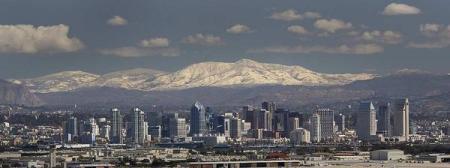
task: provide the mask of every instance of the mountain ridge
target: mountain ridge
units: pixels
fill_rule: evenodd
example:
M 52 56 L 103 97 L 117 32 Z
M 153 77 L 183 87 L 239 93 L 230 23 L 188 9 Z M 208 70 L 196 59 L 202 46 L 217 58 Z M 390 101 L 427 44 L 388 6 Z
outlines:
M 40 93 L 63 92 L 70 91 L 82 88 L 97 87 L 105 87 L 122 88 L 132 90 L 148 91 L 163 90 L 176 90 L 200 87 L 223 87 L 273 85 L 321 86 L 344 85 L 356 81 L 372 79 L 378 75 L 365 73 L 353 74 L 348 73 L 344 74 L 329 74 L 316 72 L 300 66 L 290 66 L 278 64 L 262 63 L 248 59 L 242 59 L 235 62 L 202 62 L 193 64 L 174 72 L 166 72 L 155 70 L 142 68 L 112 72 L 107 74 L 101 75 L 94 74 L 81 71 L 67 71 L 51 74 L 36 78 L 17 80 L 10 80 L 18 83 L 22 83 L 34 92 Z

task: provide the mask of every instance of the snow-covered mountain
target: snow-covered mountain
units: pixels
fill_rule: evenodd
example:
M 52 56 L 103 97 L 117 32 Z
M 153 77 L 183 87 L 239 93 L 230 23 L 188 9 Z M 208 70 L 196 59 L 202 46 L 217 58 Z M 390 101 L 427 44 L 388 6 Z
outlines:
M 341 85 L 350 83 L 354 81 L 371 79 L 375 76 L 371 74 L 323 74 L 309 70 L 300 66 L 289 66 L 277 64 L 260 63 L 249 59 L 242 59 L 234 63 L 214 62 L 205 62 L 191 65 L 181 70 L 161 76 L 146 84 L 149 84 L 147 88 L 159 90 L 170 89 L 180 89 L 209 86 L 220 86 L 218 87 L 241 85 L 247 86 L 262 85 L 297 85 L 312 86 L 335 85 Z
M 23 84 L 29 88 L 31 92 L 46 93 L 53 92 L 57 92 L 68 91 L 76 89 L 81 88 L 86 84 L 91 82 L 97 79 L 99 75 L 89 73 L 81 71 L 66 71 L 62 72 L 56 73 L 30 79 L 18 80 L 13 80 L 13 82 L 19 84 Z
M 31 79 L 17 80 L 11 80 L 17 83 L 22 83 L 31 88 L 32 91 L 42 93 L 69 91 L 80 88 L 108 86 L 109 87 L 146 91 L 157 90 L 173 90 L 200 87 L 235 87 L 246 86 L 269 85 L 291 85 L 314 86 L 345 85 L 354 81 L 373 79 L 376 75 L 363 73 L 359 74 L 327 74 L 315 72 L 299 66 L 289 66 L 277 64 L 261 63 L 247 59 L 243 59 L 233 63 L 217 62 L 206 62 L 194 64 L 175 72 L 169 73 L 148 69 L 136 69 L 114 72 L 103 75 L 92 74 L 80 71 L 67 71 Z

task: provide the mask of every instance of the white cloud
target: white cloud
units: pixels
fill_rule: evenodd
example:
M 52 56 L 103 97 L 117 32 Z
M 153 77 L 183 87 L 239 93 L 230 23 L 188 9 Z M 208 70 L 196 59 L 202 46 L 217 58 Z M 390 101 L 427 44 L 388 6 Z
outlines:
M 289 26 L 288 29 L 289 32 L 301 35 L 304 35 L 309 33 L 303 26 L 295 25 L 291 25 L 293 26 Z
M 367 41 L 371 41 L 383 43 L 392 44 L 397 44 L 401 42 L 402 40 L 402 36 L 400 33 L 391 31 L 390 30 L 386 31 L 380 31 L 377 30 L 373 31 L 368 31 L 364 32 L 361 36 L 362 39 Z
M 387 5 L 382 13 L 385 15 L 413 15 L 421 13 L 421 10 L 413 6 L 412 6 L 405 4 L 396 3 L 392 3 L 388 5 Z
M 280 12 L 274 12 L 270 18 L 277 20 L 288 21 L 299 20 L 303 18 L 300 14 L 298 14 L 296 10 L 291 9 Z
M 274 12 L 270 18 L 276 20 L 289 21 L 300 20 L 305 18 L 314 19 L 319 18 L 321 17 L 320 13 L 314 12 L 306 12 L 302 14 L 299 14 L 296 10 L 292 9 L 289 9 L 284 11 L 278 12 Z
M 249 27 L 245 25 L 239 24 L 235 24 L 237 25 L 234 25 L 231 27 L 225 30 L 229 33 L 236 34 L 246 33 L 251 32 L 251 31 L 250 27 Z
M 112 55 L 122 57 L 135 57 L 154 56 L 165 56 L 170 57 L 177 56 L 181 53 L 178 49 L 174 48 L 142 48 L 130 46 L 129 47 L 125 47 L 108 49 L 104 49 L 100 50 L 100 53 L 106 55 Z
M 291 54 L 299 54 L 316 53 L 339 54 L 352 54 L 365 55 L 379 53 L 384 51 L 383 47 L 376 44 L 359 44 L 355 45 L 350 45 L 328 46 L 323 46 L 319 45 L 315 46 L 306 46 L 300 45 L 292 47 L 286 46 L 281 46 L 269 47 L 261 49 L 257 49 L 249 50 L 249 52 L 254 53 L 268 53 Z
M 449 46 L 450 45 L 450 41 L 433 41 L 431 42 L 419 42 L 421 43 L 416 42 L 412 42 L 407 45 L 407 47 L 414 48 L 421 48 L 428 49 L 441 48 L 445 48 Z
M 167 38 L 159 37 L 157 38 L 152 38 L 144 40 L 143 40 L 138 44 L 142 47 L 148 47 L 152 48 L 159 47 L 168 47 L 170 42 L 169 41 Z
M 69 27 L 65 25 L 59 24 L 61 25 L 45 26 L 40 26 L 36 27 L 32 25 L 0 25 L 0 53 L 24 53 L 28 54 L 39 53 L 50 53 L 71 52 L 79 50 L 84 47 L 83 43 L 77 38 L 68 36 L 69 32 Z
M 314 19 L 321 18 L 321 14 L 316 12 L 306 12 L 302 15 L 306 18 Z
M 103 49 L 99 50 L 100 53 L 104 55 L 110 55 L 122 57 L 133 57 L 156 56 L 163 56 L 170 57 L 179 56 L 180 52 L 178 48 L 169 47 L 170 44 L 169 39 L 162 37 L 156 37 L 158 38 L 153 38 L 141 40 L 137 45 L 139 46 L 130 46 L 115 48 L 111 48 Z
M 416 48 L 426 48 L 430 49 L 435 48 L 445 48 L 450 47 L 450 25 L 446 27 L 445 26 L 440 24 L 428 23 L 429 24 L 425 24 L 421 25 L 419 30 L 427 37 L 426 41 L 422 42 L 410 42 L 407 46 L 407 47 Z
M 127 24 L 128 22 L 127 20 L 120 16 L 114 16 L 107 21 L 107 22 L 109 25 L 116 26 L 122 26 Z
M 223 40 L 220 37 L 208 34 L 204 34 L 198 33 L 198 34 L 186 36 L 182 41 L 182 42 L 188 44 L 200 45 L 209 46 L 215 46 L 224 44 Z
M 335 19 L 329 19 L 331 20 L 323 19 L 318 19 L 314 24 L 314 26 L 318 29 L 320 29 L 330 33 L 333 33 L 339 30 L 345 29 L 349 29 L 352 28 L 352 24 L 351 23 L 347 23 L 343 21 Z

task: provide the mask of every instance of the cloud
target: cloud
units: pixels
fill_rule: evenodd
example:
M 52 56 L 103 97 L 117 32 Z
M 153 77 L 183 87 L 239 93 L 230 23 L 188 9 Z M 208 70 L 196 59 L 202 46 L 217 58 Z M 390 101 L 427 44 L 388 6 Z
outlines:
M 204 34 L 198 33 L 199 34 L 191 35 L 190 35 L 186 37 L 182 40 L 183 43 L 196 45 L 211 46 L 223 45 L 224 43 L 221 37 L 216 36 L 208 34 Z
M 396 3 L 392 3 L 388 5 L 387 5 L 382 13 L 382 14 L 387 15 L 413 15 L 421 13 L 421 10 L 413 6 L 412 6 L 405 4 Z
M 239 24 L 235 24 L 237 25 L 234 25 L 231 27 L 225 30 L 229 33 L 236 34 L 246 33 L 251 32 L 251 31 L 250 27 L 249 27 L 245 25 Z
M 122 57 L 135 57 L 154 56 L 164 56 L 171 57 L 178 56 L 180 55 L 180 51 L 178 49 L 174 48 L 143 48 L 131 46 L 127 47 L 124 47 L 108 49 L 104 49 L 100 50 L 100 53 L 106 55 L 112 55 Z
M 367 41 L 371 41 L 383 43 L 392 44 L 397 44 L 401 42 L 402 40 L 402 35 L 399 33 L 388 30 L 389 31 L 380 31 L 376 30 L 374 31 L 368 31 L 364 32 L 361 36 L 362 39 Z
M 435 41 L 431 42 L 419 42 L 421 43 L 415 42 L 410 42 L 407 46 L 407 47 L 414 48 L 430 49 L 439 48 L 445 48 L 449 46 L 450 45 L 450 41 Z
M 289 9 L 284 11 L 278 12 L 274 12 L 271 16 L 270 18 L 275 20 L 288 21 L 300 20 L 305 18 L 312 19 L 320 18 L 321 17 L 320 13 L 314 12 L 306 12 L 302 14 L 300 14 L 295 10 L 293 9 Z
M 329 19 L 331 20 L 323 19 L 318 19 L 314 24 L 314 26 L 318 29 L 323 30 L 330 33 L 333 33 L 339 30 L 345 29 L 349 29 L 352 28 L 352 24 L 351 23 L 347 23 L 343 21 L 335 19 Z
M 106 22 L 110 25 L 115 26 L 123 26 L 127 24 L 128 22 L 127 20 L 120 16 L 114 16 L 111 18 Z
M 160 47 L 168 47 L 170 43 L 168 39 L 166 38 L 159 37 L 157 38 L 152 38 L 144 40 L 143 40 L 138 44 L 142 47 L 147 47 L 151 48 Z
M 316 12 L 306 12 L 302 15 L 306 18 L 313 19 L 321 18 L 321 14 Z
M 139 46 L 130 46 L 115 48 L 102 49 L 98 51 L 104 55 L 110 55 L 122 57 L 133 57 L 156 56 L 163 56 L 170 57 L 179 56 L 180 52 L 178 48 L 169 47 L 170 44 L 169 39 L 162 37 L 156 37 L 158 38 L 153 38 L 141 40 L 137 45 Z
M 36 27 L 32 25 L 0 25 L 0 53 L 24 53 L 28 54 L 41 53 L 56 53 L 71 52 L 79 50 L 84 47 L 83 43 L 77 38 L 68 36 L 69 32 L 69 27 L 65 25 L 61 24 L 60 25 L 46 26 L 40 26 Z
M 309 33 L 303 26 L 295 25 L 291 25 L 293 26 L 289 26 L 288 29 L 289 32 L 301 35 L 304 35 Z
M 247 52 L 254 53 L 266 53 L 289 54 L 302 54 L 315 53 L 338 54 L 350 54 L 365 55 L 379 53 L 384 51 L 383 47 L 376 44 L 359 44 L 355 45 L 350 45 L 328 46 L 323 46 L 319 45 L 313 46 L 306 46 L 300 45 L 292 47 L 285 46 L 281 46 L 269 47 L 261 49 L 256 49 L 250 50 Z
M 410 42 L 407 46 L 407 47 L 416 48 L 425 48 L 429 49 L 438 48 L 445 48 L 450 46 L 450 25 L 446 26 L 440 24 L 428 23 L 426 24 L 422 24 L 419 29 L 421 33 L 427 37 L 426 41 L 422 42 Z

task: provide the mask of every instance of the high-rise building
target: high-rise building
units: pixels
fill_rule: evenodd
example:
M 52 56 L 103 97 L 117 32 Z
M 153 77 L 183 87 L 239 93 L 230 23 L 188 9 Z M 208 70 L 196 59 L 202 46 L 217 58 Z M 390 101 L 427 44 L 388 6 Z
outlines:
M 148 130 L 145 128 L 144 117 L 144 112 L 138 108 L 133 108 L 132 111 L 133 122 L 132 124 L 131 133 L 130 135 L 133 141 L 133 143 L 138 144 L 144 144 L 146 136 L 146 132 L 144 131 Z
M 324 140 L 328 140 L 333 139 L 334 135 L 334 124 L 335 126 L 334 117 L 334 111 L 330 109 L 318 109 L 315 113 L 319 115 L 320 117 L 320 121 L 321 129 L 320 127 L 321 133 L 321 138 Z
M 408 138 L 409 134 L 409 103 L 408 99 L 400 99 L 402 100 L 397 100 L 394 105 L 392 113 L 393 113 L 393 123 L 392 136 L 399 136 Z
M 391 114 L 391 105 L 388 101 L 387 103 L 380 103 L 382 104 L 378 106 L 377 121 L 377 133 L 379 133 L 386 137 L 392 136 Z
M 258 129 L 258 111 L 256 110 L 251 106 L 245 106 L 243 107 L 244 119 L 245 121 L 251 123 L 251 129 Z
M 366 140 L 372 136 L 376 135 L 377 126 L 376 123 L 376 111 L 374 106 L 372 102 L 362 102 L 364 103 L 360 103 L 359 111 L 357 115 L 357 134 L 359 139 Z
M 290 142 L 295 145 L 301 145 L 299 144 L 309 143 L 311 142 L 311 138 L 310 131 L 307 130 L 303 128 L 297 128 L 290 132 L 289 136 L 290 138 Z
M 230 121 L 230 137 L 234 139 L 238 139 L 241 138 L 242 125 L 240 124 L 242 124 L 242 120 L 238 118 L 231 118 Z
M 209 133 L 206 131 L 208 131 L 206 123 L 206 113 L 205 109 L 203 105 L 197 101 L 197 102 L 194 103 L 191 108 L 191 113 L 190 130 L 190 134 L 193 135 L 198 135 L 205 134 Z
M 161 126 L 150 126 L 149 129 L 149 133 L 151 136 L 152 140 L 157 141 L 159 141 L 162 136 L 162 130 Z
M 258 127 L 259 129 L 263 129 L 267 131 L 271 131 L 272 129 L 272 113 L 269 111 L 265 109 L 261 109 L 259 112 L 258 117 Z
M 292 131 L 297 129 L 300 128 L 299 125 L 299 118 L 295 117 L 291 117 L 288 119 L 287 128 L 287 135 Z
M 337 131 L 343 132 L 346 128 L 346 124 L 345 126 L 346 122 L 345 124 L 346 120 L 344 119 L 346 119 L 344 114 L 340 113 L 337 115 L 335 115 L 335 121 L 337 129 Z
M 273 129 L 273 122 L 272 124 L 273 119 L 273 115 L 277 108 L 277 105 L 273 102 L 263 102 L 261 107 L 262 107 L 260 112 L 259 114 L 259 118 L 263 118 L 264 119 L 258 121 L 262 121 L 264 122 L 259 122 L 259 128 L 265 129 L 268 131 L 272 131 Z
M 106 139 L 106 140 L 110 140 L 111 128 L 111 126 L 109 125 L 103 125 L 100 130 L 100 136 Z
M 183 138 L 187 136 L 186 127 L 186 119 L 184 118 L 176 118 L 178 119 L 173 121 L 177 121 L 173 124 L 175 125 L 176 131 L 173 135 L 178 138 Z
M 273 102 L 263 102 L 262 105 L 262 109 L 264 109 L 271 112 L 275 112 L 275 111 L 277 108 L 276 104 Z
M 114 109 L 111 109 L 112 115 L 112 124 L 111 139 L 111 143 L 119 144 L 123 144 L 123 136 L 122 132 L 123 126 L 123 119 L 120 113 L 120 110 L 116 108 L 112 108 Z
M 277 108 L 273 114 L 272 125 L 273 126 L 272 130 L 282 132 L 288 132 L 288 123 L 290 111 L 282 108 Z
M 160 126 L 162 123 L 162 116 L 161 112 L 157 112 L 153 111 L 152 112 L 148 112 L 146 113 L 147 117 L 147 121 L 149 125 L 150 126 Z
M 164 115 L 163 114 L 162 127 L 162 137 L 175 138 L 182 138 L 187 136 L 186 129 L 186 120 L 183 118 L 179 118 L 179 117 L 178 113 L 169 113 Z
M 75 117 L 70 117 L 68 121 L 66 123 L 64 132 L 64 136 L 65 142 L 71 142 L 75 139 L 74 138 L 78 136 L 78 129 L 77 124 L 78 126 L 77 118 Z
M 311 139 L 311 141 L 316 142 L 320 142 L 322 139 L 321 132 L 322 134 L 321 128 L 322 124 L 321 123 L 321 116 L 319 114 L 315 113 L 311 115 L 310 121 Z

